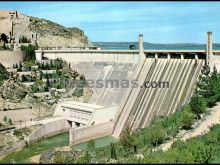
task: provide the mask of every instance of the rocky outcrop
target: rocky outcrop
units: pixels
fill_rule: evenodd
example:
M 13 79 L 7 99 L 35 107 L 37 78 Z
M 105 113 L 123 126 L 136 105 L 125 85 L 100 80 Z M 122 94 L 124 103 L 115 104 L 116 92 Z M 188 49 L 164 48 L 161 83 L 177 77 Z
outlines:
M 12 79 L 8 79 L 10 80 L 5 81 L 1 87 L 1 97 L 6 100 L 10 100 L 8 101 L 13 102 L 15 103 L 19 102 L 27 95 L 28 91 L 28 90 L 23 84 Z
M 17 15 L 13 17 L 13 26 L 12 24 L 11 15 L 9 10 L 7 15 L 7 11 L 2 12 L 2 10 L 0 10 L 0 25 L 1 23 L 0 33 L 5 33 L 9 36 L 9 33 L 13 31 L 13 36 L 19 37 L 24 36 L 34 44 L 36 40 L 39 47 L 84 47 L 93 46 L 92 44 L 84 33 L 83 31 L 76 27 L 72 28 L 67 28 L 63 26 L 48 20 L 34 17 L 25 15 L 20 13 L 16 11 Z M 4 15 L 5 16 L 1 17 L 1 12 L 3 16 Z
M 65 47 L 69 47 L 80 46 L 80 47 L 87 46 L 92 46 L 91 42 L 88 39 L 85 35 L 83 31 L 78 28 L 65 28 L 65 27 L 58 24 L 45 19 L 41 19 L 33 17 L 30 17 L 30 23 L 28 27 L 30 30 L 30 31 L 35 33 L 36 35 L 37 33 L 37 41 L 39 46 L 49 47 L 53 46 L 54 47 L 61 47 L 61 46 Z

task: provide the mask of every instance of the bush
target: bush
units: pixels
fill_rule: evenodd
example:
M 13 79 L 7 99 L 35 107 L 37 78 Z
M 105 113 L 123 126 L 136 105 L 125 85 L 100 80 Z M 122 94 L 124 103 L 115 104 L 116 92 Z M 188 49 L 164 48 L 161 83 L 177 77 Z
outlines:
M 194 112 L 197 116 L 198 117 L 200 118 L 200 114 L 204 113 L 206 110 L 206 103 L 205 99 L 201 96 L 196 95 L 192 97 L 190 103 L 191 108 L 192 112 Z
M 29 39 L 28 40 L 26 36 L 21 36 L 19 39 L 19 43 L 30 43 L 31 41 Z
M 89 151 L 93 151 L 95 148 L 95 141 L 93 140 L 89 140 L 91 141 L 87 142 L 87 148 Z
M 13 124 L 11 118 L 9 118 L 8 121 L 8 122 L 11 126 Z
M 191 112 L 191 107 L 188 105 L 184 106 L 184 107 L 182 111 L 183 111 L 181 118 L 182 128 L 187 130 L 192 128 L 192 124 L 194 123 L 194 119 L 195 115 Z
M 6 124 L 7 120 L 7 118 L 8 117 L 4 116 L 3 120 Z
M 26 55 L 25 59 L 26 61 L 31 60 L 36 60 L 35 51 L 37 48 L 37 46 L 31 44 L 27 45 L 29 46 L 21 45 L 21 50 L 25 51 L 25 55 Z
M 152 128 L 150 134 L 150 142 L 152 146 L 157 146 L 161 144 L 166 140 L 167 134 L 165 129 L 161 126 L 156 126 Z
M 5 67 L 0 63 L 0 85 L 2 85 L 5 79 L 6 81 L 9 77 L 9 75 Z

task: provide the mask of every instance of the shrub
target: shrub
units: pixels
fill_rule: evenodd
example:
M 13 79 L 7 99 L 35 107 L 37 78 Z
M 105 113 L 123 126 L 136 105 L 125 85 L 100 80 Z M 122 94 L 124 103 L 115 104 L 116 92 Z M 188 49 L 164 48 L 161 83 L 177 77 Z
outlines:
M 26 36 L 21 36 L 19 39 L 19 43 L 30 43 L 30 39 L 29 41 Z
M 111 158 L 113 159 L 117 159 L 116 150 L 115 151 L 115 146 L 112 142 L 110 145 L 111 151 Z
M 196 95 L 192 97 L 190 103 L 191 108 L 192 112 L 193 112 L 198 116 L 196 117 L 200 117 L 200 114 L 205 112 L 206 110 L 206 103 L 205 99 L 201 96 Z
M 185 105 L 187 106 L 184 106 L 182 112 L 183 110 L 181 118 L 182 128 L 187 130 L 192 128 L 192 124 L 194 123 L 194 119 L 195 115 L 191 112 L 191 107 L 189 105 Z
M 89 151 L 93 151 L 95 148 L 95 141 L 93 140 L 89 140 L 91 141 L 87 142 L 87 148 Z
M 0 63 L 0 85 L 2 85 L 4 80 L 8 79 L 9 75 L 5 67 Z
M 150 136 L 150 141 L 151 145 L 156 146 L 160 145 L 161 144 L 165 141 L 167 136 L 166 131 L 163 127 L 159 125 L 160 126 L 156 126 L 151 129 Z
M 27 45 L 29 46 L 21 45 L 21 50 L 25 51 L 26 58 L 25 59 L 26 61 L 31 60 L 36 60 L 35 51 L 37 48 L 37 46 L 31 44 Z
M 8 117 L 4 116 L 3 120 L 6 124 L 7 120 L 7 118 Z
M 8 121 L 8 122 L 11 126 L 13 124 L 11 118 L 9 118 Z

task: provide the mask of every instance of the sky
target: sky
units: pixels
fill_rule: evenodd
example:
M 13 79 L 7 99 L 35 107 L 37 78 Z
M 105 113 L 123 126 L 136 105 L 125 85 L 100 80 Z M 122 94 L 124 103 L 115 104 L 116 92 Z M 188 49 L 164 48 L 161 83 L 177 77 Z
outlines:
M 93 42 L 97 42 L 101 41 L 106 42 L 117 42 L 128 41 L 126 42 L 138 41 L 138 35 L 143 33 L 145 42 L 158 43 L 206 43 L 206 35 L 207 31 L 212 31 L 213 35 L 213 42 L 220 43 L 220 2 L 146 2 L 121 2 L 97 2 L 91 2 L 87 1 L 81 2 L 69 2 L 71 1 L 61 2 L 57 1 L 51 2 L 20 2 L 0 2 L 0 10 L 5 10 L 10 9 L 17 10 L 26 15 L 48 19 L 52 21 L 60 24 L 66 27 L 77 27 L 83 30 L 88 37 Z

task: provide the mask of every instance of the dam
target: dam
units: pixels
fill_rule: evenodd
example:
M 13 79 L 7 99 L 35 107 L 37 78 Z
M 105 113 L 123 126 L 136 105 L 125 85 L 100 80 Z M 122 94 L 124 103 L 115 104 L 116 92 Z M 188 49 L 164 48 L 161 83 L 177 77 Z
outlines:
M 203 65 L 209 65 L 211 69 L 215 66 L 219 71 L 220 67 L 220 51 L 212 50 L 212 33 L 208 31 L 207 36 L 207 50 L 144 50 L 143 43 L 143 35 L 139 35 L 139 50 L 81 50 L 61 49 L 46 50 L 40 49 L 35 51 L 36 57 L 38 61 L 61 58 L 71 64 L 72 69 L 76 69 L 77 71 L 85 76 L 86 80 L 92 80 L 95 82 L 99 80 L 105 81 L 110 80 L 116 80 L 120 82 L 124 80 L 137 82 L 138 87 L 131 87 L 123 88 L 122 84 L 117 87 L 106 88 L 91 87 L 93 91 L 93 95 L 88 104 L 69 102 L 68 105 L 68 114 L 63 112 L 67 109 L 62 108 L 62 105 L 58 105 L 54 115 L 67 121 L 71 125 L 65 124 L 68 128 L 69 132 L 70 144 L 78 144 L 89 140 L 111 135 L 115 137 L 119 137 L 125 128 L 130 128 L 132 131 L 149 126 L 154 119 L 160 116 L 166 116 L 173 113 L 186 103 L 188 103 L 194 92 L 195 86 L 202 69 Z M 72 112 L 84 113 L 83 107 L 92 109 L 86 119 L 88 121 L 80 123 L 80 121 L 70 117 Z M 146 82 L 169 82 L 169 88 L 162 87 L 147 88 L 142 85 Z

